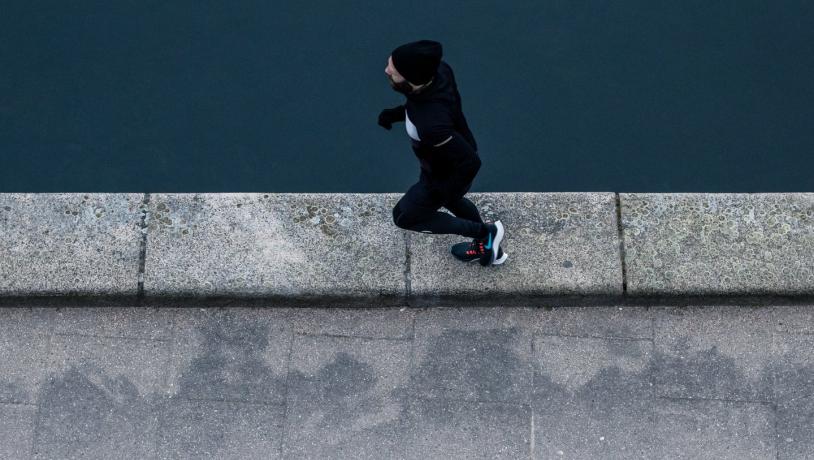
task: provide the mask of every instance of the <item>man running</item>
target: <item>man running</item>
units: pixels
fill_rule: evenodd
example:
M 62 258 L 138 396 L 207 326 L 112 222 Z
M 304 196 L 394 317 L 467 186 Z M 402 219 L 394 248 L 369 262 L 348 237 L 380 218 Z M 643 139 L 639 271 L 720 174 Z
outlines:
M 472 242 L 463 242 L 452 246 L 451 253 L 458 259 L 465 262 L 477 260 L 484 266 L 503 264 L 507 257 L 500 247 L 504 234 L 504 227 L 499 219 L 492 223 L 483 221 L 476 206 L 465 197 L 481 165 L 476 143 L 464 117 L 456 82 L 451 67 L 442 60 L 442 45 L 437 41 L 422 40 L 398 46 L 390 55 L 385 70 L 389 84 L 396 91 L 406 96 L 406 104 L 381 111 L 378 124 L 390 131 L 393 122 L 404 121 L 415 154 L 420 162 L 421 170 L 418 182 L 411 186 L 393 209 L 394 223 L 401 228 L 419 232 L 439 234 L 456 234 L 473 238 Z M 437 210 L 442 206 L 451 211 L 455 216 Z

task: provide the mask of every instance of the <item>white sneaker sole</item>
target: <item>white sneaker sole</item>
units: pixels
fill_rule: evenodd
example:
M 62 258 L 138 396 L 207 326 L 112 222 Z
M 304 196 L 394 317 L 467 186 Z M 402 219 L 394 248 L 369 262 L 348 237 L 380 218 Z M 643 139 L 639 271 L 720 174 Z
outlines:
M 496 258 L 497 258 L 498 249 L 502 241 L 504 234 L 504 228 L 500 220 L 496 220 L 495 224 L 498 230 L 494 240 L 492 243 L 492 261 L 491 265 L 495 265 L 497 262 Z
M 502 256 L 493 263 L 492 265 L 499 265 L 505 262 L 508 257 L 508 254 L 507 254 L 504 249 Z M 468 261 L 469 263 L 478 261 L 480 259 L 473 259 Z

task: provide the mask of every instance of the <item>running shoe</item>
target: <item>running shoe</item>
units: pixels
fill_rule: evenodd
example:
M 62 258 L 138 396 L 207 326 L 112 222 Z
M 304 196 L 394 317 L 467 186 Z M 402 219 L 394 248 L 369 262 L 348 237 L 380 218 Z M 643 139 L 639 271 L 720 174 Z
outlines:
M 471 262 L 476 260 L 480 260 L 481 256 L 488 251 L 484 248 L 485 241 L 474 238 L 472 242 L 463 242 L 453 245 L 450 250 L 451 254 L 457 259 L 463 262 Z M 499 247 L 497 258 L 493 264 L 494 265 L 502 264 L 507 259 L 508 254 L 504 253 L 501 247 Z
M 500 220 L 498 220 L 493 223 L 488 222 L 484 223 L 487 227 L 488 231 L 487 237 L 483 238 L 485 252 L 480 257 L 479 261 L 482 266 L 489 266 L 494 264 L 498 258 L 498 254 L 504 234 L 504 228 Z

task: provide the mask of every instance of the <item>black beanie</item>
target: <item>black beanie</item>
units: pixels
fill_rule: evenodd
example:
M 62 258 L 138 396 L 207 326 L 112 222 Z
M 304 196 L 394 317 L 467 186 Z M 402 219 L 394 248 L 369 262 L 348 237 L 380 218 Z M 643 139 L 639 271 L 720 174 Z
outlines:
M 442 57 L 442 46 L 440 42 L 429 40 L 421 40 L 401 45 L 391 52 L 393 64 L 396 69 L 407 81 L 416 85 L 422 85 L 430 81 L 436 72 Z

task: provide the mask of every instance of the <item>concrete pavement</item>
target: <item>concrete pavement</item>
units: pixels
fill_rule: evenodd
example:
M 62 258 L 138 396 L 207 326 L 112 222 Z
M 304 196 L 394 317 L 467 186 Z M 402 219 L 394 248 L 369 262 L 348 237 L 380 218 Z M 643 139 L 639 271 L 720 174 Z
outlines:
M 315 303 L 308 308 L 281 307 L 264 300 L 155 300 L 136 308 L 130 300 L 88 299 L 85 304 L 56 307 L 58 300 L 21 301 L 16 307 L 4 299 L 0 321 L 0 458 L 532 458 L 536 459 L 633 458 L 804 459 L 814 452 L 814 312 L 809 305 L 567 306 L 541 301 L 524 306 L 389 308 L 350 309 Z

